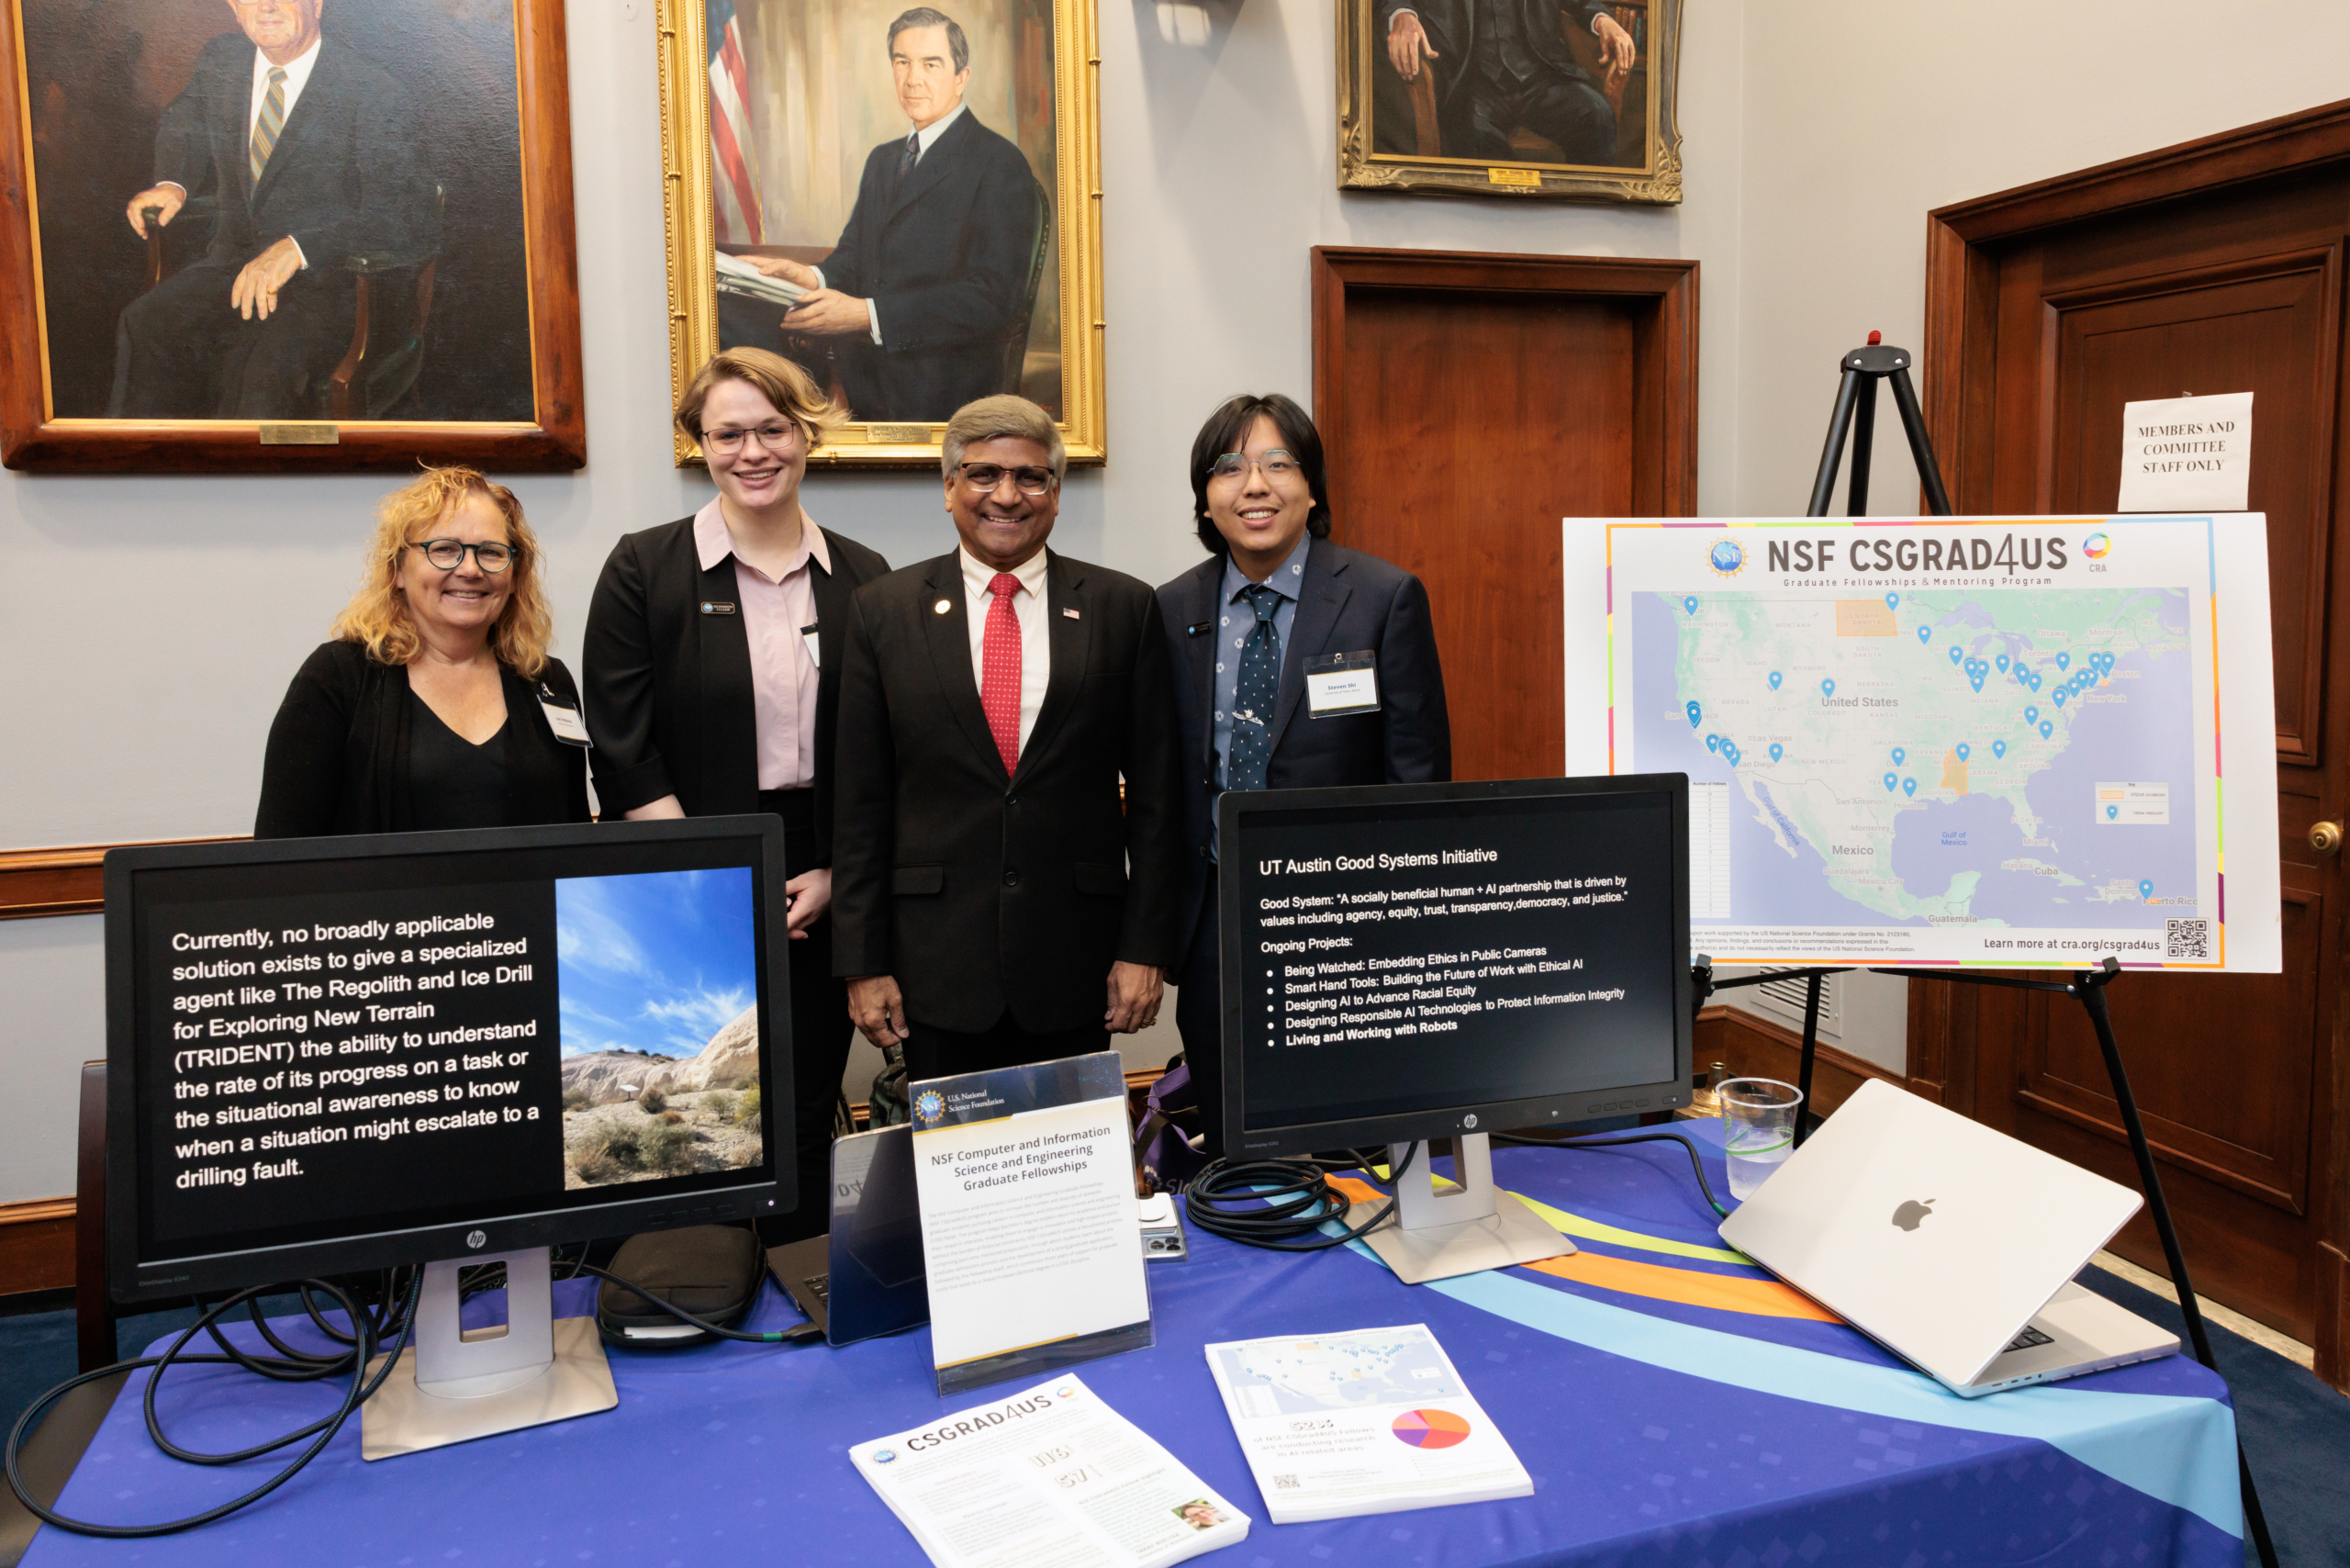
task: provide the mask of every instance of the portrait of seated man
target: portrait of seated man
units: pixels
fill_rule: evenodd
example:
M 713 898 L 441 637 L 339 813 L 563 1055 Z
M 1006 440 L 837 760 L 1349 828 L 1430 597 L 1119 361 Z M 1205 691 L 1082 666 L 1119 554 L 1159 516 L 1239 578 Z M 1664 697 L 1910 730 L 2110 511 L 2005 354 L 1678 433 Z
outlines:
M 1032 306 L 1031 277 L 1050 218 L 1042 187 L 1018 146 L 980 120 L 966 97 L 972 80 L 970 44 L 961 25 L 942 11 L 920 6 L 897 15 L 886 32 L 887 57 L 906 133 L 874 147 L 866 158 L 852 210 L 835 245 L 820 263 L 748 252 L 739 260 L 807 292 L 783 314 L 767 301 L 721 294 L 721 345 L 765 347 L 799 360 L 822 380 L 834 366 L 855 420 L 943 421 L 970 400 L 1017 389 L 1017 364 L 1007 373 L 1006 341 L 1017 335 Z
M 1382 47 L 1389 79 L 1379 84 L 1379 150 L 1494 162 L 1553 162 L 1604 165 L 1618 164 L 1618 106 L 1639 54 L 1634 39 L 1598 0 L 1375 0 L 1373 47 Z M 1418 125 L 1407 94 L 1426 73 L 1433 88 L 1434 126 Z M 1512 139 L 1523 130 L 1558 149 L 1554 155 Z M 1594 69 L 1580 61 L 1570 33 L 1591 39 L 1583 52 Z
M 346 259 L 360 252 L 398 252 L 430 232 L 435 219 L 413 109 L 394 78 L 335 38 L 320 0 L 224 0 L 239 29 L 211 39 L 157 126 L 151 178 L 122 208 L 132 231 L 144 236 L 151 209 L 156 223 L 210 222 L 204 252 L 125 307 L 118 320 L 109 418 L 302 419 L 315 413 L 315 388 L 352 339 L 356 283 Z

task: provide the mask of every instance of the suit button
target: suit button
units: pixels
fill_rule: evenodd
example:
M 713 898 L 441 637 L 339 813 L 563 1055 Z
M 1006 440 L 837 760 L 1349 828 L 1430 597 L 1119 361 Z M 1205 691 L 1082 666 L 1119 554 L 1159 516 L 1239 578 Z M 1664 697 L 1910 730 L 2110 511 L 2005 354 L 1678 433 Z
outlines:
M 1198 853 L 1202 858 L 1209 858 L 1211 855 L 1210 846 L 1204 844 L 1198 846 Z
M 1005 804 L 1007 808 L 1016 808 L 1020 803 L 1019 798 L 1015 795 L 1006 797 Z
M 1007 868 L 1002 877 L 1003 885 L 1008 888 L 1017 888 L 1020 884 L 1021 879 L 1019 871 L 1015 868 Z

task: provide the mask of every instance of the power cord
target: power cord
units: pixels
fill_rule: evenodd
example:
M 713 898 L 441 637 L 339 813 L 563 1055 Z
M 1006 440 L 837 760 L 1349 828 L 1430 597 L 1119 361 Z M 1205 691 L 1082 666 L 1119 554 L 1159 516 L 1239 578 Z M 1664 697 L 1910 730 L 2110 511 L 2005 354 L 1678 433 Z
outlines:
M 1340 1246 L 1368 1234 L 1393 1215 L 1397 1200 L 1393 1196 L 1367 1223 L 1335 1235 L 1321 1234 L 1321 1226 L 1348 1213 L 1352 1202 L 1331 1184 L 1331 1174 L 1360 1168 L 1369 1177 L 1371 1162 L 1359 1150 L 1347 1159 L 1254 1160 L 1234 1164 L 1221 1158 L 1209 1162 L 1183 1189 L 1187 1215 L 1201 1229 L 1249 1246 L 1291 1252 L 1312 1252 Z M 1407 1170 L 1424 1145 L 1416 1142 L 1391 1175 L 1387 1190 Z
M 1628 1134 L 1595 1135 L 1573 1138 L 1552 1138 L 1498 1133 L 1490 1135 L 1494 1142 L 1528 1147 L 1565 1148 L 1586 1148 L 1652 1141 L 1670 1141 L 1681 1144 L 1688 1154 L 1702 1193 L 1718 1215 L 1726 1215 L 1731 1211 L 1714 1195 L 1696 1147 L 1685 1135 L 1667 1132 L 1643 1132 Z
M 825 1330 L 811 1321 L 784 1331 L 758 1333 L 737 1331 L 703 1319 L 632 1282 L 600 1268 L 586 1263 L 583 1258 L 576 1265 L 576 1272 L 593 1276 L 621 1287 L 682 1322 L 721 1338 L 748 1343 L 795 1344 L 810 1342 L 822 1338 Z

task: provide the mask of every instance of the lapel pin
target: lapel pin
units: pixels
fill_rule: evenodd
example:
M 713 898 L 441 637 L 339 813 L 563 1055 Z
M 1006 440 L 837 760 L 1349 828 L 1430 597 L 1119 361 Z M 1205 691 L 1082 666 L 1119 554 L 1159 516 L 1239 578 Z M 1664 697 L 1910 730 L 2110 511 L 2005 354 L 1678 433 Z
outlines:
M 1214 623 L 1211 621 L 1190 624 L 1186 629 L 1187 635 L 1196 636 L 1212 631 Z
M 939 615 L 947 615 L 951 610 L 951 599 L 942 598 L 934 604 L 934 612 Z
M 715 601 L 706 600 L 699 603 L 700 613 L 707 615 L 733 615 L 736 610 L 736 605 L 730 601 Z
M 1081 619 L 1080 610 L 1075 608 L 1065 608 L 1062 612 L 1065 618 L 1075 620 Z

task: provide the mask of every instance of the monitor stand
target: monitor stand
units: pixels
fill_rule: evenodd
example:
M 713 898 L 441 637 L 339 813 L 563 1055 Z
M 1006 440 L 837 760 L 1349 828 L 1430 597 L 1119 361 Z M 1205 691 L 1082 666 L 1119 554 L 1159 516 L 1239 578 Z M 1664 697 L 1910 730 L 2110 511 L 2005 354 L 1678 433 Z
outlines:
M 1396 1170 L 1413 1148 L 1422 1150 L 1397 1183 L 1396 1220 L 1361 1238 L 1404 1282 L 1415 1284 L 1573 1253 L 1576 1247 L 1511 1194 L 1498 1192 L 1493 1184 L 1490 1138 L 1483 1133 L 1455 1138 L 1457 1184 L 1441 1193 L 1434 1187 L 1433 1158 L 1423 1145 L 1390 1145 L 1389 1168 Z M 1381 1205 L 1372 1202 L 1353 1204 L 1348 1223 L 1360 1224 Z
M 362 1458 L 375 1461 L 609 1410 L 619 1401 L 594 1317 L 553 1318 L 549 1249 L 539 1248 L 427 1264 L 410 1346 L 362 1410 Z M 508 1323 L 505 1327 L 462 1330 L 459 1268 L 501 1260 L 507 1267 Z M 384 1359 L 370 1362 L 371 1376 Z

